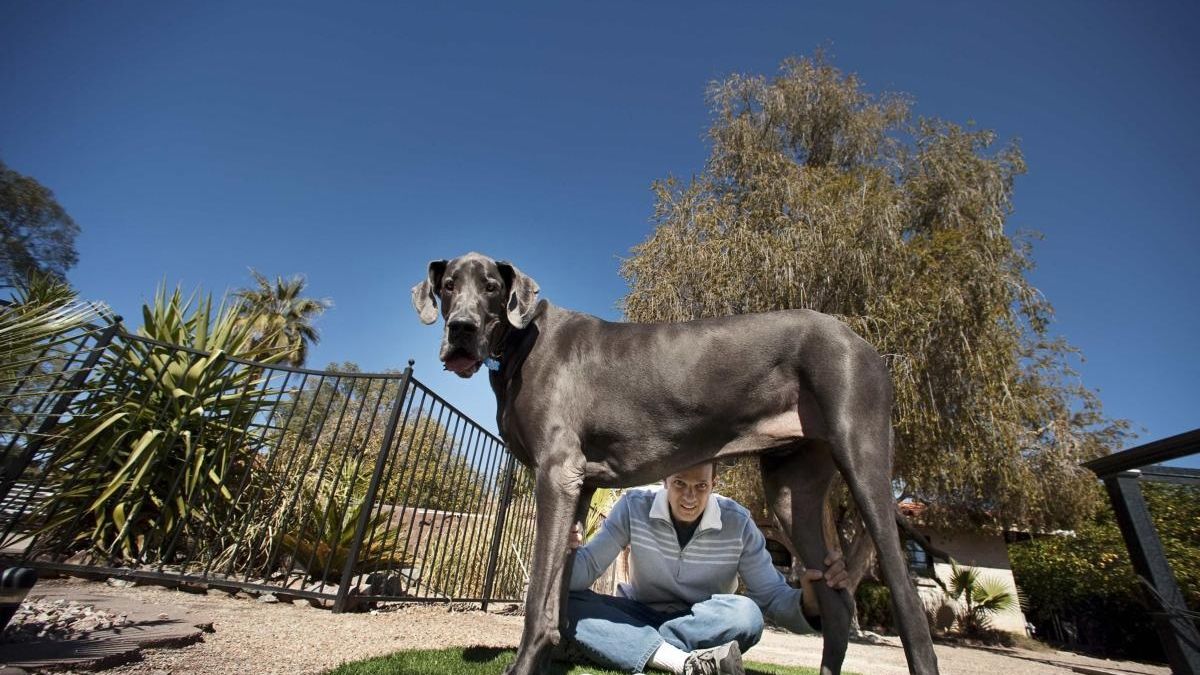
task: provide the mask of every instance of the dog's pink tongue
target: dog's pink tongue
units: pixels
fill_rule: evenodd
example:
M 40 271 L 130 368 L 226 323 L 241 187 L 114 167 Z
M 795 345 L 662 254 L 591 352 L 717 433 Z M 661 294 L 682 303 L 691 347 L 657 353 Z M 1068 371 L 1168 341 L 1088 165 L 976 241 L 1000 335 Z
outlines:
M 461 373 L 471 369 L 475 366 L 476 361 L 467 355 L 455 355 L 447 359 L 444 363 L 445 369 L 457 373 Z

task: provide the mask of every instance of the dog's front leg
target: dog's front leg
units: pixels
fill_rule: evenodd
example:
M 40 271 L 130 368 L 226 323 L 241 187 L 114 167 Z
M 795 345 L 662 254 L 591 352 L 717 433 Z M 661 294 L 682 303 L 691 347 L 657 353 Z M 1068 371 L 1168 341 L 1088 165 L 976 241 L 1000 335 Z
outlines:
M 536 470 L 536 528 L 533 559 L 525 605 L 525 625 L 516 660 L 507 675 L 532 675 L 542 672 L 550 648 L 561 640 L 560 614 L 563 595 L 562 587 L 572 551 L 568 548 L 569 530 L 576 516 L 582 489 L 582 462 L 577 453 L 562 453 L 552 459 L 540 463 Z

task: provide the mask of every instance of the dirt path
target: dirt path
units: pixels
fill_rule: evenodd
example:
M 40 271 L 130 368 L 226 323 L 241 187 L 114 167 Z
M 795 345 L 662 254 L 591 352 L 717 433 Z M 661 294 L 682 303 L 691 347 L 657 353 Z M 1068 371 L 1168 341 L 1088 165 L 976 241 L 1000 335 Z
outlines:
M 102 583 L 59 579 L 40 582 L 34 591 L 84 597 L 101 606 L 107 597 L 114 603 L 140 602 L 148 612 L 196 622 L 211 622 L 215 632 L 205 635 L 202 643 L 182 648 L 147 650 L 142 661 L 104 671 L 116 675 L 245 674 L 249 675 L 321 673 L 344 662 L 403 650 L 475 645 L 490 646 L 515 646 L 520 638 L 521 617 L 474 610 L 449 612 L 445 606 L 410 605 L 373 614 L 336 614 L 301 603 L 265 603 L 215 592 L 203 596 L 155 587 L 113 588 Z M 1046 675 L 1078 672 L 1167 675 L 1169 668 L 1103 660 L 1059 652 L 1039 653 L 1020 650 L 987 650 L 938 645 L 936 649 L 943 675 L 1027 673 L 1031 675 Z M 784 664 L 817 666 L 820 660 L 821 638 L 768 630 L 761 643 L 749 652 L 749 659 Z M 890 638 L 882 645 L 851 644 L 845 669 L 867 675 L 907 674 L 903 652 L 898 641 Z

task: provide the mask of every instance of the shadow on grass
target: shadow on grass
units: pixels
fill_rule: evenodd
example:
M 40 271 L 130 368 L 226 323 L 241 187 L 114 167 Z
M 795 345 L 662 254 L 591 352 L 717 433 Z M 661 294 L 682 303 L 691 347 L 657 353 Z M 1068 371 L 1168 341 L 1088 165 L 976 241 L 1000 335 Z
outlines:
M 462 653 L 464 661 L 472 663 L 485 663 L 496 662 L 499 667 L 507 666 L 515 659 L 515 651 L 510 648 L 478 647 L 464 648 Z M 567 675 L 580 666 L 558 661 L 553 661 L 542 671 L 548 675 Z M 595 671 L 595 675 L 617 671 L 604 671 Z

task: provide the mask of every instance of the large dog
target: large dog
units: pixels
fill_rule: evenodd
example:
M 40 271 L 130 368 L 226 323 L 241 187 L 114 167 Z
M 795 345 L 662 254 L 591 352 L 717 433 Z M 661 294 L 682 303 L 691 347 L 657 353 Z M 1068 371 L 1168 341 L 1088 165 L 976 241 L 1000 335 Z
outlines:
M 674 472 L 717 458 L 758 453 L 768 502 L 806 566 L 820 569 L 826 552 L 822 530 L 822 506 L 836 469 L 840 470 L 875 541 L 911 672 L 926 675 L 938 670 L 921 602 L 909 580 L 897 530 L 892 485 L 891 383 L 879 353 L 842 323 L 822 313 L 800 310 L 734 316 L 672 324 L 611 323 L 538 300 L 538 284 L 511 265 L 472 252 L 456 259 L 430 262 L 426 279 L 413 288 L 412 301 L 424 324 L 436 322 L 439 302 L 446 323 L 439 356 L 446 368 L 467 379 L 488 363 L 500 433 L 517 459 L 536 470 L 536 535 L 522 640 L 510 675 L 540 673 L 551 646 L 559 641 L 572 554 L 567 545 L 571 524 L 584 518 L 595 488 L 647 484 Z M 851 618 L 847 593 L 817 583 L 824 637 L 822 674 L 838 674 L 845 656 Z

